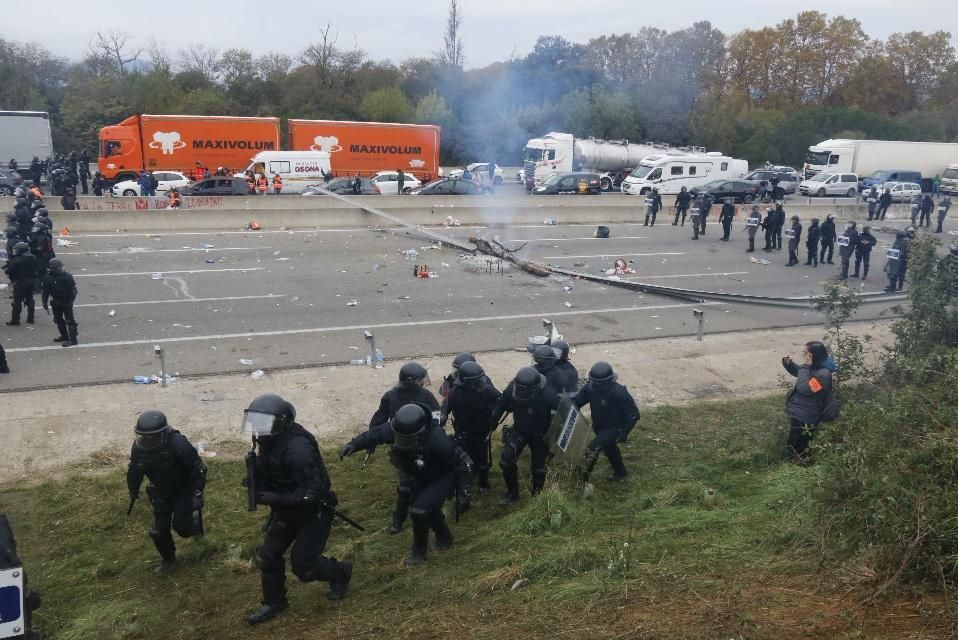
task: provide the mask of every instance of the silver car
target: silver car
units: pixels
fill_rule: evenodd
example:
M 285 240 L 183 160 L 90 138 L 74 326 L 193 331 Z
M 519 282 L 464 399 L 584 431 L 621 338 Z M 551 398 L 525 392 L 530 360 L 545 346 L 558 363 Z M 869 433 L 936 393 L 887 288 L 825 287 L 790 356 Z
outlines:
M 811 196 L 835 196 L 856 197 L 858 193 L 858 176 L 850 173 L 842 173 L 822 172 L 800 183 L 799 191 L 802 195 Z
M 22 180 L 20 175 L 16 170 L 2 169 L 0 172 L 0 196 L 8 196 L 12 195 L 16 187 Z

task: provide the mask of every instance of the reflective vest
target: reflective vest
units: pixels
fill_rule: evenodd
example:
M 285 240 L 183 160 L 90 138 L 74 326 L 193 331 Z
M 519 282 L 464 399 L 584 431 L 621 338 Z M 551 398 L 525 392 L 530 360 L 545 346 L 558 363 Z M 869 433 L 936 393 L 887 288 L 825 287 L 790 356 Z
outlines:
M 257 182 L 257 187 L 260 192 L 266 192 L 268 188 L 268 181 L 265 177 L 261 177 Z
M 283 182 L 281 176 L 278 175 L 278 174 L 273 177 L 273 187 L 276 189 L 281 189 L 283 186 Z
M 194 181 L 198 181 L 204 179 L 205 175 L 205 170 L 201 167 L 196 167 L 193 174 L 194 178 Z

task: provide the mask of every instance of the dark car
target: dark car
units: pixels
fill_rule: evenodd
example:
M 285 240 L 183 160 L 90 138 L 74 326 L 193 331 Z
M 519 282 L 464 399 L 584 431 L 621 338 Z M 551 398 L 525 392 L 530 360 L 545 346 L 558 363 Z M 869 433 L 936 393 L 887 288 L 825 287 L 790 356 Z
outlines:
M 411 195 L 482 195 L 488 192 L 473 181 L 451 178 L 446 178 L 433 181 L 420 188 L 410 192 Z
M 692 196 L 702 193 L 708 192 L 715 198 L 716 202 L 721 202 L 726 198 L 732 197 L 735 202 L 750 203 L 760 197 L 761 191 L 761 185 L 756 182 L 750 182 L 741 179 L 737 180 L 716 180 L 708 183 L 702 186 L 691 190 Z
M 179 189 L 182 196 L 214 196 L 237 195 L 246 195 L 248 190 L 245 178 L 222 176 L 216 176 L 204 179 Z
M 23 180 L 20 174 L 16 170 L 0 169 L 0 196 L 7 196 L 12 195 L 15 189 Z
M 553 175 L 541 184 L 533 188 L 531 193 L 535 195 L 564 194 L 573 194 L 582 193 L 598 195 L 602 193 L 601 175 L 595 173 L 574 172 Z M 580 189 L 580 183 L 584 183 L 584 187 Z
M 354 177 L 343 176 L 334 179 L 327 183 L 316 185 L 318 187 L 333 193 L 345 195 L 379 195 L 370 178 L 364 177 L 360 177 L 360 190 L 358 194 L 354 192 L 353 187 Z M 302 195 L 323 195 L 311 186 L 303 190 Z
M 757 169 L 744 176 L 742 179 L 746 181 L 753 181 L 760 184 L 764 182 L 771 188 L 771 180 L 776 177 L 779 181 L 778 184 L 786 194 L 794 194 L 800 181 L 799 177 L 796 171 L 792 169 L 787 171 L 780 170 L 781 168 L 776 167 L 771 169 Z

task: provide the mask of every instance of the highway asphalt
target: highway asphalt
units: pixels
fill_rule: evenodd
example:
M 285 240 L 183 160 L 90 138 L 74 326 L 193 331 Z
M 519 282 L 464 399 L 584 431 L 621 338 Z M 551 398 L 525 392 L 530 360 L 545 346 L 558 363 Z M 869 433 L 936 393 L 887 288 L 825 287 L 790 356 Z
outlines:
M 542 319 L 551 319 L 572 344 L 695 334 L 694 308 L 706 309 L 706 332 L 742 330 L 821 323 L 816 311 L 717 303 L 703 305 L 567 278 L 538 278 L 514 268 L 486 274 L 485 259 L 464 262 L 457 250 L 429 248 L 431 243 L 404 232 L 353 228 L 279 231 L 140 234 L 109 233 L 72 235 L 75 245 L 56 250 L 77 279 L 80 346 L 66 349 L 51 341 L 58 334 L 50 319 L 39 307 L 35 326 L 0 327 L 0 337 L 14 373 L 0 377 L 0 391 L 127 380 L 159 372 L 153 344 L 163 346 L 168 373 L 186 375 L 344 363 L 369 353 L 363 330 L 371 330 L 387 359 L 526 346 L 528 337 L 541 334 Z M 460 227 L 444 230 L 463 240 L 472 234 L 498 238 L 527 257 L 592 274 L 611 267 L 618 256 L 632 261 L 637 274 L 627 278 L 685 288 L 782 296 L 820 294 L 822 281 L 837 274 L 836 265 L 784 267 L 788 251 L 765 252 L 745 253 L 746 235 L 737 221 L 731 242 L 720 241 L 720 225 L 710 223 L 706 236 L 693 243 L 688 227 L 674 227 L 660 216 L 658 225 L 612 224 L 610 239 L 594 239 L 595 225 L 534 225 L 496 228 Z M 883 285 L 884 249 L 892 237 L 882 234 L 865 291 L 878 291 Z M 871 304 L 859 311 L 858 320 L 888 315 L 891 304 Z M 414 278 L 415 264 L 426 264 L 437 278 Z M 400 251 L 416 249 L 419 258 L 407 260 Z

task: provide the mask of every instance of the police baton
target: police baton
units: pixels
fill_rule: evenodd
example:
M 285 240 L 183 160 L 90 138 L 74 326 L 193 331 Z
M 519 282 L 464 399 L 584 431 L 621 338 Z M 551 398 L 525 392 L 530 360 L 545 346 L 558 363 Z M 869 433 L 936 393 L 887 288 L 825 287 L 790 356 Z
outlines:
M 132 511 L 134 507 L 135 503 L 139 496 L 140 495 L 136 494 L 132 496 L 131 496 L 127 512 L 126 513 L 127 516 L 131 515 Z
M 351 526 L 362 532 L 365 532 L 365 528 L 327 503 L 322 501 L 321 505 L 335 516 L 341 519 Z

